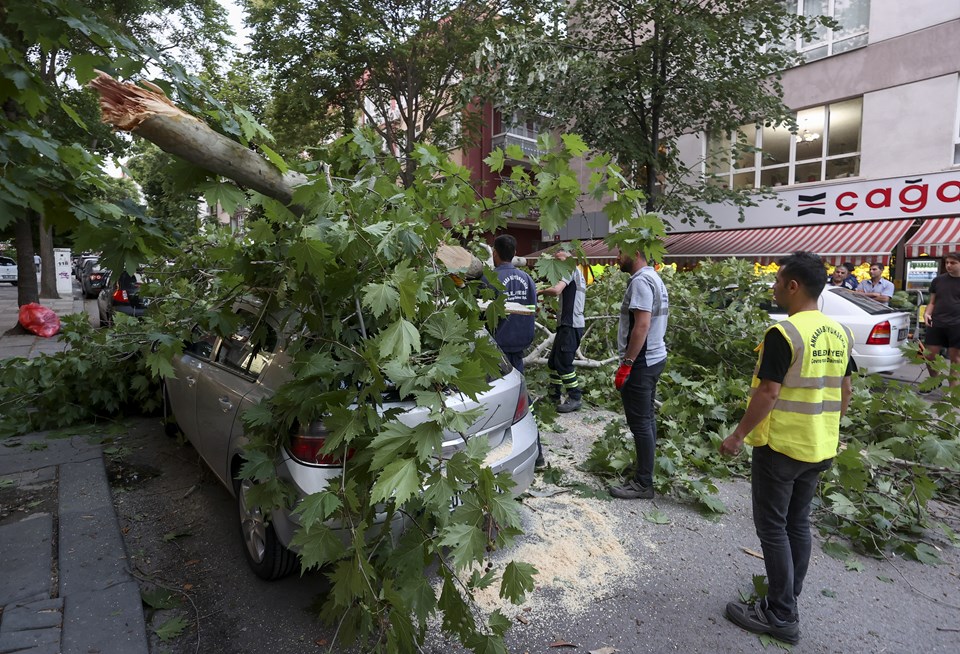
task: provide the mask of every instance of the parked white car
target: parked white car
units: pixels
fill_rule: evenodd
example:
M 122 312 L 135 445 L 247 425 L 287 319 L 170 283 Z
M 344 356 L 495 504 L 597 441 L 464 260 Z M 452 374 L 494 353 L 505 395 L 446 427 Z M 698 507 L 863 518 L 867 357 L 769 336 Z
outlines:
M 250 338 L 259 318 L 258 309 L 250 303 L 236 306 L 240 327 L 229 337 L 199 336 L 172 362 L 177 377 L 165 380 L 164 407 L 174 415 L 177 424 L 222 484 L 236 497 L 240 529 L 248 562 L 257 575 L 268 580 L 281 577 L 296 569 L 297 557 L 289 548 L 299 525 L 298 515 L 286 508 L 272 512 L 269 517 L 245 500 L 254 482 L 237 479 L 246 440 L 240 416 L 291 378 L 291 362 L 285 351 L 287 340 L 280 320 L 266 316 L 267 342 L 257 345 Z M 512 368 L 504 359 L 500 378 L 491 380 L 491 389 L 479 394 L 476 401 L 452 390 L 446 402 L 452 408 L 464 411 L 482 407 L 484 412 L 466 433 L 466 438 L 485 438 L 490 448 L 485 463 L 496 473 L 510 473 L 516 485 L 510 491 L 515 495 L 521 493 L 532 483 L 538 451 L 538 428 L 532 414 L 523 375 Z M 293 433 L 275 462 L 278 476 L 294 487 L 298 500 L 327 488 L 331 480 L 341 475 L 344 464 L 319 451 L 328 433 L 320 421 Z M 427 419 L 428 410 L 397 398 L 384 406 L 402 410 L 397 419 L 412 428 Z M 464 437 L 449 432 L 443 439 L 441 456 L 446 459 L 465 447 Z M 336 532 L 340 523 L 329 523 Z
M 892 308 L 846 288 L 827 286 L 818 299 L 818 307 L 824 314 L 849 328 L 853 332 L 854 340 L 852 356 L 859 370 L 874 373 L 894 371 L 906 362 L 902 348 L 908 337 L 910 328 L 910 314 Z M 788 317 L 778 305 L 768 309 L 772 321 L 779 321 Z
M 15 260 L 9 257 L 4 256 L 0 256 L 0 282 L 9 283 L 17 287 L 18 279 L 18 268 Z

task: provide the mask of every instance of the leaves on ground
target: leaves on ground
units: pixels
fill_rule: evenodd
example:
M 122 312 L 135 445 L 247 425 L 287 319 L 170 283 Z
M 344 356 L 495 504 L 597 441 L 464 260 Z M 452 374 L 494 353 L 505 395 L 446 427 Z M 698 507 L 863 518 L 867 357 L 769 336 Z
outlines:
M 176 616 L 154 629 L 155 633 L 160 640 L 165 642 L 173 639 L 181 635 L 190 624 L 190 622 L 181 616 Z
M 793 646 L 772 636 L 764 634 L 762 634 L 757 637 L 764 648 L 771 646 L 789 652 L 793 650 Z
M 662 511 L 658 509 L 657 509 L 643 513 L 643 517 L 649 522 L 656 524 L 669 524 L 671 521 L 669 517 Z
M 152 590 L 145 590 L 141 589 L 141 597 L 144 604 L 154 609 L 170 609 L 179 606 L 180 602 L 180 597 L 171 591 L 161 588 L 156 588 Z

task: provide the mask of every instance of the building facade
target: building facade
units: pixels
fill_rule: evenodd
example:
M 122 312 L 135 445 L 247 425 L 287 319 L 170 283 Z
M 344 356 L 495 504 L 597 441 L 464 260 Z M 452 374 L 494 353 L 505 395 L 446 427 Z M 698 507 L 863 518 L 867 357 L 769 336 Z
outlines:
M 706 258 L 739 257 L 768 262 L 797 249 L 815 250 L 833 263 L 876 261 L 895 264 L 893 279 L 900 288 L 922 288 L 946 251 L 960 248 L 960 0 L 788 0 L 800 14 L 831 14 L 841 25 L 834 30 L 822 29 L 814 41 L 793 45 L 804 54 L 806 63 L 783 72 L 784 103 L 796 112 L 797 130 L 793 135 L 786 127 L 745 125 L 737 135 L 699 134 L 684 136 L 679 145 L 683 160 L 697 164 L 708 183 L 770 190 L 770 197 L 745 210 L 742 223 L 735 207 L 713 205 L 706 207 L 716 226 L 690 226 L 669 218 L 668 260 L 687 263 Z M 736 151 L 737 140 L 755 147 L 755 152 Z

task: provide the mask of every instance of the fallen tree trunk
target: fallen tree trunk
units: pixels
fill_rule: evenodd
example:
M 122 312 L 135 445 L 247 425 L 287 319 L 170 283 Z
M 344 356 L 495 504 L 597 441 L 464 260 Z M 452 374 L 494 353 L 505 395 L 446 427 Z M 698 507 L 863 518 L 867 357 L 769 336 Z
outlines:
M 262 156 L 212 129 L 204 122 L 180 109 L 157 86 L 147 89 L 131 84 L 118 82 L 108 74 L 98 71 L 98 76 L 89 82 L 89 86 L 100 94 L 100 105 L 103 121 L 119 130 L 131 132 L 155 144 L 163 150 L 197 166 L 275 199 L 299 212 L 292 204 L 294 187 L 306 181 L 303 175 L 293 172 L 283 174 Z

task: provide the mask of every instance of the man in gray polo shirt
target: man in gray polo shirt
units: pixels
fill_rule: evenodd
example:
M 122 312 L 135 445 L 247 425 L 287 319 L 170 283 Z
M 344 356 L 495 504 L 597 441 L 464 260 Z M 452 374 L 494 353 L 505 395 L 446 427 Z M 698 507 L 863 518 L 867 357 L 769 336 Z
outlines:
M 624 499 L 650 499 L 654 497 L 653 474 L 656 439 L 656 419 L 655 406 L 656 386 L 665 366 L 667 354 L 664 338 L 667 326 L 669 301 L 667 290 L 661 279 L 642 253 L 630 257 L 621 253 L 618 258 L 620 270 L 631 275 L 621 307 L 618 334 L 618 346 L 621 362 L 615 377 L 615 386 L 621 392 L 627 423 L 634 437 L 637 459 L 634 475 L 622 485 L 610 487 L 610 495 Z

